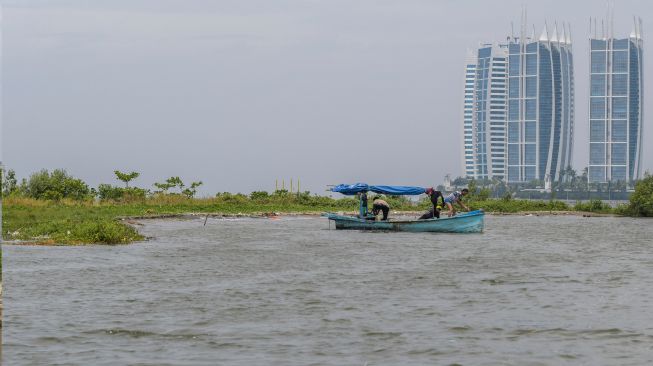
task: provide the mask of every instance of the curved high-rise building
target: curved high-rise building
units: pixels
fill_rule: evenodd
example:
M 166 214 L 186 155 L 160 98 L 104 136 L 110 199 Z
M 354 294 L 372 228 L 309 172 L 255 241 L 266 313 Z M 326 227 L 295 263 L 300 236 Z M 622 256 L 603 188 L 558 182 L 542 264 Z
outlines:
M 473 139 L 474 119 L 474 99 L 476 74 L 477 58 L 470 50 L 466 59 L 465 66 L 465 80 L 464 91 L 463 114 L 463 160 L 462 158 L 464 177 L 475 177 L 475 164 Z
M 508 44 L 509 57 L 508 68 L 507 163 L 507 181 L 511 183 L 527 182 L 534 180 L 559 180 L 562 171 L 571 164 L 573 145 L 574 121 L 574 81 L 572 46 L 569 28 L 565 25 L 560 33 L 556 24 L 551 33 L 546 25 L 539 38 L 535 40 L 534 33 L 529 37 L 511 38 Z
M 590 83 L 589 116 L 590 142 L 589 181 L 598 183 L 614 181 L 629 182 L 640 178 L 641 172 L 643 105 L 643 74 L 642 51 L 643 47 L 641 19 L 635 20 L 633 30 L 629 38 L 614 39 L 611 28 L 606 31 L 602 23 L 600 36 L 595 21 L 590 42 Z

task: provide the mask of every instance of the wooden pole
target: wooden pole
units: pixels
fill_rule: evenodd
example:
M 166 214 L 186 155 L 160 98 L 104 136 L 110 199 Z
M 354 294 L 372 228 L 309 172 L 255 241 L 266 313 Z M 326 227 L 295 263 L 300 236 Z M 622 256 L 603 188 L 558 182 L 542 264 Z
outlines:
M 293 190 L 293 180 L 291 177 L 290 182 L 290 191 L 292 194 Z

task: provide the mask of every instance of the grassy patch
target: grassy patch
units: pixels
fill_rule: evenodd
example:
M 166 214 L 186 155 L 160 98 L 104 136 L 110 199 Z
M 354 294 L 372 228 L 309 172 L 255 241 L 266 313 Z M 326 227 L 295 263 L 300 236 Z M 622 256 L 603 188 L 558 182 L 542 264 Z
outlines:
M 142 236 L 132 227 L 119 220 L 120 217 L 134 217 L 194 213 L 235 214 L 288 213 L 310 213 L 348 211 L 358 211 L 358 201 L 354 198 L 335 199 L 327 197 L 304 194 L 245 195 L 224 193 L 214 198 L 194 199 L 178 195 L 161 195 L 125 202 L 80 201 L 66 200 L 53 201 L 24 198 L 9 198 L 4 200 L 3 237 L 7 240 L 23 240 L 46 244 L 58 244 L 75 245 L 88 243 L 119 244 L 142 240 Z M 564 211 L 573 209 L 562 201 L 536 201 L 511 199 L 485 200 L 472 200 L 466 204 L 473 209 L 483 209 L 489 212 L 515 213 L 525 211 Z M 419 211 L 428 209 L 431 205 L 427 199 L 415 204 L 402 197 L 386 197 L 393 211 Z M 591 209 L 598 208 L 598 203 L 592 203 Z M 608 209 L 601 204 L 601 213 Z

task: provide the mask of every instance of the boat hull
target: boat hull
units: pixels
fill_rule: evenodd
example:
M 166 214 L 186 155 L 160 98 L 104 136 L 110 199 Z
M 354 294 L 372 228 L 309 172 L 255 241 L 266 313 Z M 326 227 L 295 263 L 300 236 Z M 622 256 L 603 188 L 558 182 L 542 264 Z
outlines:
M 414 220 L 380 221 L 364 220 L 357 217 L 339 215 L 331 213 L 325 214 L 328 219 L 335 222 L 336 229 L 367 230 L 403 231 L 408 232 L 432 232 L 455 233 L 481 233 L 484 228 L 484 212 L 480 210 L 462 213 L 452 217 L 445 217 L 438 219 Z

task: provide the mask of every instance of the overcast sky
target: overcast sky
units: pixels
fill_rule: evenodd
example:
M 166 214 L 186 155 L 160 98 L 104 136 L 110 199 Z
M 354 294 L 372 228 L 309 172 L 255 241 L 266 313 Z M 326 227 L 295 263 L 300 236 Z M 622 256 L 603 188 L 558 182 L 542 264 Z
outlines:
M 522 3 L 527 5 L 529 21 L 540 33 L 545 22 L 571 22 L 575 61 L 576 103 L 574 163 L 579 172 L 588 162 L 587 110 L 589 17 L 605 15 L 606 1 L 550 0 L 546 1 L 320 0 L 8 0 L 3 2 L 2 79 L 3 106 L 2 150 L 4 163 L 22 177 L 42 168 L 63 168 L 93 185 L 115 182 L 113 170 L 141 172 L 136 185 L 151 188 L 151 184 L 176 174 L 186 181 L 203 180 L 202 194 L 274 189 L 275 180 L 301 179 L 302 189 L 322 193 L 326 184 L 361 181 L 375 184 L 438 185 L 446 174 L 461 175 L 461 133 L 463 73 L 466 51 L 482 42 L 506 40 L 513 21 L 518 30 Z M 653 17 L 653 1 L 619 0 L 615 10 L 615 37 L 630 35 L 633 14 L 643 17 L 645 39 Z M 653 112 L 645 108 L 644 167 L 653 172 Z M 651 57 L 645 58 L 646 87 L 651 89 Z M 646 90 L 646 107 L 651 105 L 652 90 Z

